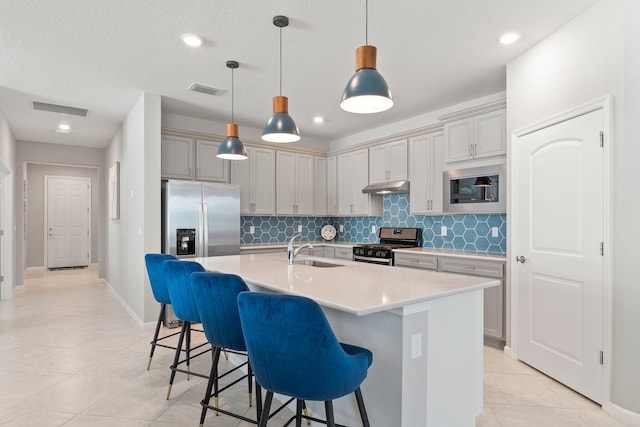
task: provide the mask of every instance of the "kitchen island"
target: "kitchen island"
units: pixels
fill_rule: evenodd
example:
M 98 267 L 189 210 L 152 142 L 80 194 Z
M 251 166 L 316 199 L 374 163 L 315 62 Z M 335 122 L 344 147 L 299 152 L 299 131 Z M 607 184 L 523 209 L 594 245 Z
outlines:
M 313 299 L 321 305 L 339 340 L 368 348 L 374 353 L 374 360 L 362 389 L 371 425 L 375 427 L 458 426 L 475 426 L 475 417 L 483 411 L 482 389 L 483 385 L 483 289 L 499 285 L 498 280 L 414 269 L 400 268 L 341 260 L 322 260 L 340 266 L 332 267 L 318 267 L 297 263 L 314 257 L 298 257 L 295 265 L 287 265 L 286 255 L 278 253 L 196 258 L 207 270 L 236 274 L 244 278 L 252 290 L 302 295 Z M 354 397 L 347 396 L 334 402 L 337 422 L 349 426 L 361 425 Z M 322 403 L 308 402 L 309 410 L 324 417 L 324 407 Z

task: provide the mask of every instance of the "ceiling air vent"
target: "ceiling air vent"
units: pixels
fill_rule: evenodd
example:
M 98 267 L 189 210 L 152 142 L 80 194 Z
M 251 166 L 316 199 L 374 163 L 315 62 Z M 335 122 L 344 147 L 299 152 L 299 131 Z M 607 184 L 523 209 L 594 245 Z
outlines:
M 215 96 L 222 96 L 226 91 L 222 89 L 212 87 L 197 83 L 192 83 L 188 88 L 188 90 L 202 93 Z
M 38 110 L 51 112 L 83 117 L 87 117 L 88 109 L 67 106 L 47 103 L 37 101 L 33 101 L 33 109 Z

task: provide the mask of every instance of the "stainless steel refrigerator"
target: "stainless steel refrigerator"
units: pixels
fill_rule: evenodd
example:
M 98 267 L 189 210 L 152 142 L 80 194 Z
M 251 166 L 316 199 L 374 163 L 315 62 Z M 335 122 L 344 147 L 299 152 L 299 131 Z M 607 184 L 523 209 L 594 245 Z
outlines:
M 194 181 L 170 180 L 162 183 L 162 252 L 172 254 L 180 258 L 186 258 L 240 254 L 240 198 L 239 187 L 235 185 Z M 180 326 L 180 322 L 169 305 L 164 320 L 165 326 L 172 328 Z
M 170 180 L 164 182 L 162 186 L 162 204 L 163 208 L 162 223 L 162 252 L 175 255 L 179 258 L 200 257 L 239 254 L 240 250 L 240 194 L 238 185 L 192 181 Z

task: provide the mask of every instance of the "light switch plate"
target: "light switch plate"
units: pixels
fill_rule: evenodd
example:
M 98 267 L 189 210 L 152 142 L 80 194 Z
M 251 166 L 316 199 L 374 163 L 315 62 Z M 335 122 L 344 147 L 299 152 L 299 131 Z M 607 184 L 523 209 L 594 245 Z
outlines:
M 344 225 L 340 224 L 339 226 L 339 230 L 340 232 L 344 232 Z
M 298 225 L 298 232 L 302 232 L 302 225 Z
M 375 235 L 376 231 L 376 227 L 377 226 L 373 225 L 371 227 L 371 233 L 374 233 Z
M 250 226 L 249 232 L 250 234 L 254 234 L 255 232 L 255 226 Z
M 422 353 L 422 338 L 421 333 L 420 333 L 412 335 L 411 359 L 415 359 L 421 357 Z
M 492 227 L 492 237 L 499 237 L 499 231 L 498 227 Z
M 445 225 L 441 226 L 441 236 L 446 236 L 447 234 L 447 226 L 443 226 Z

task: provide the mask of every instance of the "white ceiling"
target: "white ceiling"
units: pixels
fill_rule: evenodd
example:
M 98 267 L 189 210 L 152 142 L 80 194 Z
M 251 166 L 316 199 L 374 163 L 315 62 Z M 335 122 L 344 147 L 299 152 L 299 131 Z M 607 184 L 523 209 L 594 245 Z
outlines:
M 260 129 L 271 115 L 272 97 L 279 94 L 279 30 L 271 24 L 274 15 L 288 15 L 291 25 L 283 30 L 283 95 L 289 96 L 289 111 L 304 137 L 328 141 L 464 101 L 505 90 L 505 64 L 590 6 L 597 0 L 370 0 L 369 5 L 369 43 L 378 47 L 378 69 L 390 85 L 396 105 L 389 111 L 372 115 L 357 115 L 341 111 L 339 103 L 344 86 L 354 71 L 355 49 L 365 43 L 365 0 L 286 1 L 210 0 L 1 0 L 0 5 L 0 105 L 17 139 L 94 147 L 105 147 L 143 91 L 162 95 L 162 111 L 229 123 L 231 108 L 231 72 L 224 63 L 231 58 L 241 63 L 235 74 L 235 121 L 242 126 Z M 30 101 L 35 100 L 90 109 L 86 119 L 32 110 Z M 222 96 L 210 96 L 185 90 L 193 81 L 228 91 Z M 179 37 L 184 32 L 198 33 L 206 40 L 200 49 L 187 48 Z M 500 34 L 510 30 L 524 34 L 520 42 L 507 48 L 496 42 Z M 63 120 L 71 124 L 73 132 L 67 134 L 54 133 L 54 128 Z M 314 115 L 323 115 L 327 121 L 320 126 L 311 122 Z

